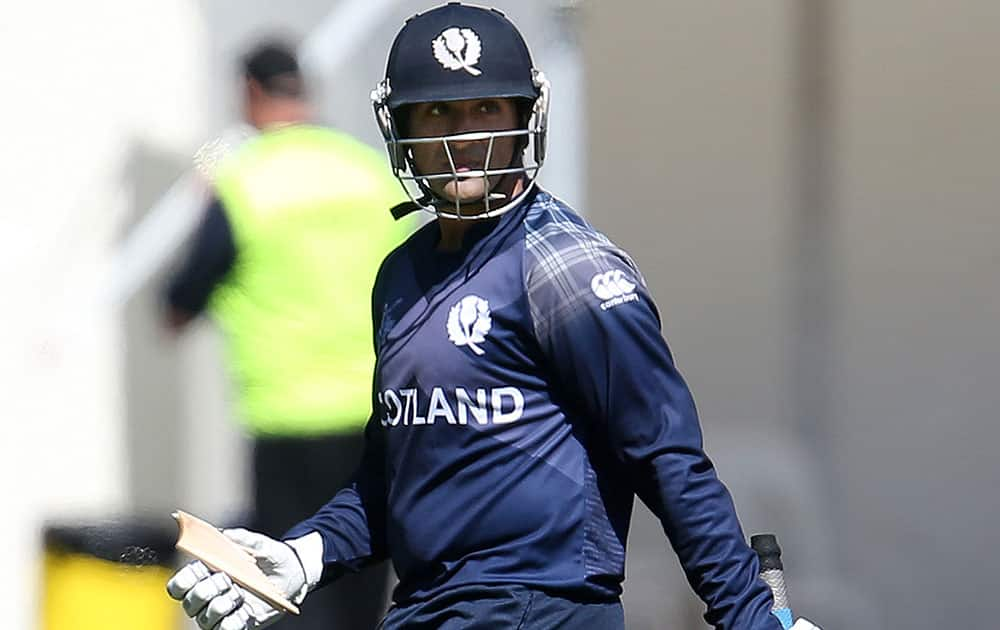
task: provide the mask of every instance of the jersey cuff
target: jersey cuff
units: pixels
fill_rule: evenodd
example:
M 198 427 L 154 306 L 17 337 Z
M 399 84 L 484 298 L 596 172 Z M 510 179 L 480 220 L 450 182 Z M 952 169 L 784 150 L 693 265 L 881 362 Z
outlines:
M 323 556 L 324 550 L 322 537 L 319 532 L 314 531 L 304 536 L 286 541 L 287 544 L 293 548 L 301 560 L 306 576 L 306 588 L 311 591 L 319 582 L 323 572 Z

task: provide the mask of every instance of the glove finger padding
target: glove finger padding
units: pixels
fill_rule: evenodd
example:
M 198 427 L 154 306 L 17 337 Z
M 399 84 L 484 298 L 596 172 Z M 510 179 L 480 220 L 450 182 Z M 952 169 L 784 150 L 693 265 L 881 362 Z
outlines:
M 256 630 L 264 626 L 252 624 L 250 613 L 248 613 L 245 605 L 231 614 L 224 618 L 214 630 Z
M 183 599 L 188 592 L 200 581 L 211 575 L 211 571 L 201 561 L 197 560 L 186 565 L 175 573 L 167 583 L 167 593 L 174 599 L 179 601 Z
M 244 603 L 240 609 L 247 614 L 254 623 L 251 627 L 257 629 L 267 627 L 286 614 L 276 609 L 272 606 L 252 593 L 240 589 L 243 595 Z
M 199 614 L 213 599 L 231 590 L 233 585 L 229 576 L 223 573 L 216 573 L 200 581 L 183 597 L 182 606 L 186 614 L 192 618 Z
M 261 630 L 270 626 L 283 617 L 284 613 L 277 610 L 259 598 L 234 584 L 234 591 L 238 592 L 242 599 L 242 604 L 219 621 L 212 630 Z
M 210 630 L 216 626 L 222 619 L 242 606 L 244 602 L 241 592 L 238 588 L 231 588 L 231 589 L 213 598 L 196 617 L 197 624 L 204 630 Z

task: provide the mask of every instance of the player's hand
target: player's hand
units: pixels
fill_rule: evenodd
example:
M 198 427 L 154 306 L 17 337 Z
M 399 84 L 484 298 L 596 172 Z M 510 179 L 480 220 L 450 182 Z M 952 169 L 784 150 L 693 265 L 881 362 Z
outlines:
M 204 630 L 255 630 L 269 626 L 280 617 L 281 613 L 232 582 L 226 573 L 213 573 L 200 561 L 196 560 L 182 568 L 168 581 L 167 590 L 171 597 L 181 601 L 184 611 Z
M 259 630 L 272 624 L 285 614 L 237 585 L 225 573 L 212 573 L 201 561 L 194 561 L 181 569 L 168 581 L 167 590 L 171 597 L 181 601 L 185 612 L 204 630 Z M 253 556 L 258 566 L 287 598 L 299 605 L 315 580 L 309 580 L 302 560 L 293 545 L 302 540 L 285 543 L 248 530 L 236 529 L 222 532 Z
M 803 618 L 799 618 L 794 624 L 790 630 L 821 630 L 819 627 L 813 624 L 809 621 Z

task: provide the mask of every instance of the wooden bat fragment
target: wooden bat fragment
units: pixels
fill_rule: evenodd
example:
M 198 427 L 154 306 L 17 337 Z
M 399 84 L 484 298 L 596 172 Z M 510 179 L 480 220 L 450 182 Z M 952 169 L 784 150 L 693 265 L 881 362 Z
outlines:
M 178 524 L 179 532 L 176 548 L 185 552 L 200 560 L 212 570 L 225 573 L 236 583 L 277 609 L 297 615 L 300 611 L 297 606 L 283 596 L 256 564 L 253 557 L 245 550 L 227 537 L 218 529 L 209 523 L 183 511 L 177 510 L 172 515 Z

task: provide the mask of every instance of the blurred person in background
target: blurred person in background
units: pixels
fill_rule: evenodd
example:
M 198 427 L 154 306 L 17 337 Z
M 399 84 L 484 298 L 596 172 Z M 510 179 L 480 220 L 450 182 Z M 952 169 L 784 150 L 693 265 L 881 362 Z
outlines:
M 397 217 L 419 208 L 437 216 L 385 259 L 373 290 L 372 315 L 377 357 L 373 403 L 363 461 L 351 483 L 316 513 L 277 539 L 247 530 L 226 530 L 228 536 L 249 550 L 280 591 L 298 604 L 313 590 L 390 557 L 401 579 L 381 628 L 622 630 L 625 624 L 621 601 L 626 539 L 636 494 L 657 514 L 693 588 L 706 604 L 705 620 L 720 630 L 781 630 L 771 591 L 760 577 L 760 561 L 747 544 L 731 498 L 702 447 L 701 431 L 693 399 L 661 334 L 659 314 L 633 260 L 566 205 L 534 183 L 545 154 L 549 89 L 517 28 L 498 11 L 451 2 L 408 19 L 391 46 L 385 79 L 373 93 L 377 119 L 398 177 L 407 185 L 412 200 L 393 209 Z M 177 572 L 166 587 L 203 629 L 238 630 L 264 628 L 281 616 L 275 609 L 196 560 Z M 800 618 L 794 630 L 816 629 Z
M 405 236 L 386 211 L 403 196 L 382 155 L 345 134 L 310 123 L 311 111 L 305 83 L 292 49 L 280 43 L 264 43 L 243 59 L 244 119 L 260 132 L 220 162 L 214 181 L 214 193 L 188 255 L 166 290 L 168 326 L 179 331 L 206 309 L 222 329 L 227 348 L 228 367 L 237 387 L 240 420 L 253 439 L 252 468 L 254 528 L 276 537 L 321 507 L 359 464 L 363 446 L 363 429 L 370 410 L 371 373 L 374 365 L 368 309 L 372 284 L 381 258 Z M 384 609 L 389 567 L 382 565 L 378 570 L 349 578 L 311 600 L 307 615 L 282 622 L 281 629 L 371 629 Z

